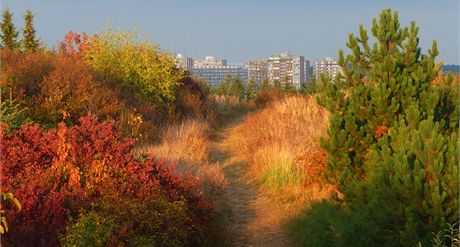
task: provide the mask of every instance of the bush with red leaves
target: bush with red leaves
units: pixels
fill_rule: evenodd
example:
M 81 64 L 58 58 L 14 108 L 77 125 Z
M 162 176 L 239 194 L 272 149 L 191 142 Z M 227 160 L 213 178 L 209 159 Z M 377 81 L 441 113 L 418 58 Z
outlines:
M 135 160 L 132 154 L 133 142 L 129 139 L 123 137 L 121 132 L 116 130 L 112 121 L 99 122 L 95 115 L 90 114 L 79 119 L 79 124 L 69 128 L 62 122 L 57 129 L 45 130 L 38 125 L 24 126 L 19 130 L 2 135 L 1 147 L 2 163 L 2 185 L 14 193 L 23 206 L 21 211 L 11 215 L 10 232 L 2 239 L 2 243 L 18 246 L 59 246 L 58 236 L 65 233 L 65 228 L 69 221 L 69 216 L 76 217 L 80 212 L 88 210 L 97 210 L 97 205 L 106 197 L 130 198 L 137 203 L 142 203 L 143 199 L 161 193 L 171 202 L 185 201 L 190 221 L 187 231 L 202 227 L 207 221 L 207 216 L 213 205 L 205 200 L 196 178 L 189 175 L 185 177 L 173 173 L 173 166 L 155 161 L 152 157 L 143 162 Z M 197 242 L 189 238 L 190 243 Z M 136 226 L 135 221 L 129 226 Z M 126 221 L 132 220 L 126 217 Z M 114 235 L 120 234 L 114 231 Z

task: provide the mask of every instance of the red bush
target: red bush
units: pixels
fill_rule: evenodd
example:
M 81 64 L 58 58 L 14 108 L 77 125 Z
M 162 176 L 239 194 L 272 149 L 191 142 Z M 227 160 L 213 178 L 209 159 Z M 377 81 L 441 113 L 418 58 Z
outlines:
M 171 202 L 185 200 L 192 220 L 191 224 L 200 227 L 207 221 L 207 216 L 212 205 L 205 200 L 196 178 L 190 176 L 184 177 L 173 173 L 174 167 L 163 163 L 156 162 L 152 157 L 143 162 L 134 160 L 132 153 L 133 143 L 130 139 L 123 138 L 122 134 L 115 129 L 113 120 L 99 123 L 95 115 L 90 114 L 79 119 L 79 124 L 69 128 L 62 122 L 57 129 L 45 130 L 37 125 L 25 126 L 21 129 L 2 136 L 2 183 L 8 190 L 13 191 L 23 206 L 23 210 L 12 215 L 10 223 L 12 229 L 1 242 L 18 246 L 58 246 L 58 235 L 64 233 L 68 215 L 76 217 L 81 209 L 89 209 L 106 195 L 133 198 L 137 201 L 160 192 L 164 194 Z M 187 229 L 194 229 L 189 225 Z
M 86 33 L 84 33 L 78 34 L 71 31 L 66 34 L 66 35 L 63 41 L 59 42 L 58 46 L 58 50 L 61 55 L 68 56 L 73 56 L 77 57 L 81 55 L 81 53 L 89 44 L 89 38 Z

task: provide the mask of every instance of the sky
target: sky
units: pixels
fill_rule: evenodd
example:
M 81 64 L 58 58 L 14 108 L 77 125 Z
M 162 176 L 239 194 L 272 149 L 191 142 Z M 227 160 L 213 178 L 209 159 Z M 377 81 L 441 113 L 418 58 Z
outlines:
M 70 31 L 92 33 L 97 33 L 105 27 L 122 30 L 134 30 L 147 35 L 165 51 L 184 54 L 189 57 L 200 58 L 209 55 L 227 59 L 229 63 L 242 63 L 248 60 L 265 57 L 287 51 L 292 54 L 303 55 L 306 59 L 313 60 L 325 57 L 336 57 L 339 49 L 345 49 L 349 32 L 357 33 L 359 24 L 363 24 L 369 29 L 373 17 L 377 17 L 382 9 L 391 8 L 398 11 L 402 26 L 408 26 L 413 19 L 420 28 L 420 45 L 424 54 L 431 45 L 432 40 L 437 40 L 440 53 L 439 59 L 446 64 L 460 64 L 459 35 L 459 0 L 453 0 L 379 0 L 250 0 L 133 0 L 129 1 L 109 0 L 2 0 L 2 9 L 6 7 L 12 10 L 17 27 L 22 27 L 23 23 L 22 16 L 27 9 L 34 11 L 37 34 L 48 46 L 53 46 Z

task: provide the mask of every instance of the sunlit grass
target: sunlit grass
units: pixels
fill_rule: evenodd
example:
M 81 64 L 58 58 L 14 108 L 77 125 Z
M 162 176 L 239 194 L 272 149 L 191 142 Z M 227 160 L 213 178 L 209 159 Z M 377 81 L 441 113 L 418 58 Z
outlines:
M 305 207 L 305 201 L 321 200 L 328 197 L 333 187 L 324 183 L 320 172 L 325 165 L 324 160 L 319 161 L 316 156 L 323 151 L 320 147 L 320 138 L 325 135 L 328 125 L 328 112 L 318 105 L 314 97 L 291 96 L 277 102 L 273 102 L 270 106 L 248 115 L 242 123 L 233 128 L 223 145 L 241 160 L 248 164 L 247 179 L 259 183 L 262 191 L 264 191 L 284 207 L 291 209 Z
M 176 172 L 181 173 L 185 173 L 190 172 L 194 175 L 199 178 L 203 188 L 208 197 L 215 197 L 228 183 L 218 163 L 210 163 L 209 160 L 210 141 L 207 135 L 207 131 L 209 127 L 205 120 L 194 119 L 190 119 L 179 123 L 170 125 L 165 130 L 162 136 L 162 142 L 157 145 L 146 145 L 136 148 L 136 155 L 149 154 L 160 160 L 166 160 L 172 162 L 177 162 Z

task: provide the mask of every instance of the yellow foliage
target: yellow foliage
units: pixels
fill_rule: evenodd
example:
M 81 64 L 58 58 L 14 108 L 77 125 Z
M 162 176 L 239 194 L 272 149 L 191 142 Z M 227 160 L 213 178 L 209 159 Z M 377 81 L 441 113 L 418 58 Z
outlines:
M 83 58 L 100 76 L 108 76 L 117 78 L 123 85 L 135 90 L 135 91 L 156 103 L 162 104 L 174 101 L 175 97 L 175 89 L 180 83 L 182 76 L 182 72 L 176 70 L 174 61 L 171 55 L 159 52 L 159 47 L 146 39 L 141 39 L 136 32 L 114 32 L 109 29 L 91 37 L 88 42 L 89 44 L 84 50 Z

